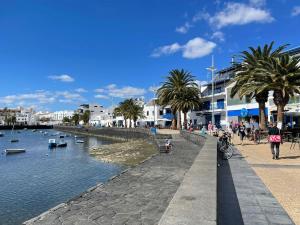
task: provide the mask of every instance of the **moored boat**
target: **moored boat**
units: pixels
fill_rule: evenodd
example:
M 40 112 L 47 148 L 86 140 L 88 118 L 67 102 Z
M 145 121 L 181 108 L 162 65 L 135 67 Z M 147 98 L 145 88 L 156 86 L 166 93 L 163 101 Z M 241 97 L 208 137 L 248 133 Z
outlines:
M 13 154 L 24 153 L 27 151 L 24 149 L 5 149 L 4 151 L 6 155 Z
M 18 142 L 20 141 L 17 139 L 11 139 L 12 144 L 13 143 Z
M 4 135 L 4 133 L 0 132 L 0 137 L 3 137 Z
M 58 143 L 56 147 L 67 147 L 67 142 L 61 142 L 59 143 Z
M 76 143 L 84 143 L 84 140 L 76 140 Z
M 58 145 L 57 144 L 55 139 L 49 139 L 48 143 L 48 147 L 50 148 L 54 148 Z

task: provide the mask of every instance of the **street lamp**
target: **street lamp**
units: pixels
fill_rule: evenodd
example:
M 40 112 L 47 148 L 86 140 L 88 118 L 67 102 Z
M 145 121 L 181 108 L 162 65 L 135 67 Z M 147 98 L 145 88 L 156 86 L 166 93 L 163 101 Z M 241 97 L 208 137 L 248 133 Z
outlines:
M 206 68 L 207 70 L 211 71 L 212 81 L 212 104 L 211 102 L 212 110 L 212 122 L 213 126 L 215 124 L 214 111 L 214 72 L 216 69 L 214 66 L 214 57 L 212 54 L 212 65 L 210 67 Z

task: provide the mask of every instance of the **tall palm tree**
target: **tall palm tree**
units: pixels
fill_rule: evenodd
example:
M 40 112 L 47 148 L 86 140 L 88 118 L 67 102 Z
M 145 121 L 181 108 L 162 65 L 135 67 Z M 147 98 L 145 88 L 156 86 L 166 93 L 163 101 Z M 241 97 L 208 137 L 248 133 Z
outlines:
M 177 69 L 170 71 L 168 76 L 167 76 L 165 81 L 163 82 L 161 87 L 159 88 L 157 92 L 157 96 L 161 105 L 165 106 L 170 104 L 174 115 L 174 112 L 177 112 L 177 129 L 181 129 L 181 109 L 176 107 L 172 106 L 172 102 L 174 105 L 174 101 L 180 97 L 182 93 L 186 88 L 190 88 L 192 91 L 193 89 L 195 94 L 199 89 L 197 84 L 195 81 L 194 76 L 193 76 L 188 72 L 182 69 L 180 70 Z M 173 127 L 174 129 L 175 125 L 173 122 Z
M 257 76 L 257 69 L 262 61 L 267 61 L 273 58 L 279 57 L 287 46 L 288 45 L 283 45 L 279 47 L 272 51 L 274 41 L 269 44 L 265 44 L 263 48 L 259 46 L 257 48 L 249 47 L 250 51 L 243 51 L 241 56 L 243 63 L 237 68 L 235 80 L 235 84 L 231 91 L 230 97 L 234 97 L 237 93 L 240 98 L 247 97 L 250 99 L 254 98 L 259 105 L 259 123 L 261 129 L 266 129 L 266 122 L 265 105 L 268 99 L 268 94 L 271 89 L 267 89 L 267 88 L 262 91 L 257 91 L 257 90 L 262 80 L 261 78 L 266 75 L 259 72 L 260 76 Z
M 130 98 L 132 99 L 127 99 L 120 103 L 119 106 L 114 109 L 114 114 L 117 116 L 123 116 L 125 121 L 125 126 L 127 129 L 127 121 L 129 120 L 129 126 L 131 129 L 132 125 L 132 120 L 134 123 L 134 127 L 138 118 L 140 118 L 144 117 L 144 115 L 143 108 L 139 105 L 137 103 L 134 99 Z
M 182 111 L 184 115 L 184 128 L 187 129 L 187 112 L 190 110 L 197 108 L 199 108 L 201 103 L 200 100 L 200 93 L 199 89 L 195 89 L 190 87 L 186 87 L 177 98 L 172 100 L 171 103 L 172 107 L 178 111 Z
M 284 107 L 289 103 L 290 97 L 292 97 L 296 94 L 300 94 L 300 57 L 292 57 L 287 54 L 283 54 L 278 57 L 272 58 L 267 61 L 261 61 L 261 65 L 256 71 L 257 75 L 262 77 L 260 84 L 256 90 L 260 93 L 266 90 L 273 90 L 274 103 L 277 107 L 277 122 L 283 122 L 284 111 Z

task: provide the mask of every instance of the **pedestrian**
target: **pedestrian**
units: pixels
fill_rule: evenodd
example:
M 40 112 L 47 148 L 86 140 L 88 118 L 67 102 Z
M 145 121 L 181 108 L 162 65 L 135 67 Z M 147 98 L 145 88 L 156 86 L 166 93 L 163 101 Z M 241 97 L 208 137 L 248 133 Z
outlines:
M 213 125 L 211 121 L 209 121 L 208 127 L 208 131 L 210 135 L 212 135 L 213 129 Z
M 270 122 L 270 127 L 268 133 L 268 139 L 270 143 L 271 151 L 273 157 L 272 158 L 277 160 L 279 159 L 280 147 L 280 143 L 283 144 L 282 139 L 281 133 L 277 126 L 277 124 L 275 121 L 274 123 Z
M 259 130 L 259 126 L 258 122 L 254 119 L 253 118 L 252 125 L 252 130 L 254 135 L 253 136 L 254 143 L 258 144 Z
M 238 127 L 238 135 L 240 136 L 241 144 L 242 146 L 243 144 L 243 142 L 246 135 L 246 128 L 243 122 L 242 121 Z

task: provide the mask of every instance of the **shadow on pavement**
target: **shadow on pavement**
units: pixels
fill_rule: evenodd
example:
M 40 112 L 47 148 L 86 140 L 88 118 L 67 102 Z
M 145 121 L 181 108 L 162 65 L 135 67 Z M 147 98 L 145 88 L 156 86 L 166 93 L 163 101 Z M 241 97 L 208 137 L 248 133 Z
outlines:
M 237 196 L 235 189 L 230 167 L 228 160 L 223 160 L 220 152 L 218 152 L 218 159 L 217 182 L 217 225 L 244 225 Z

